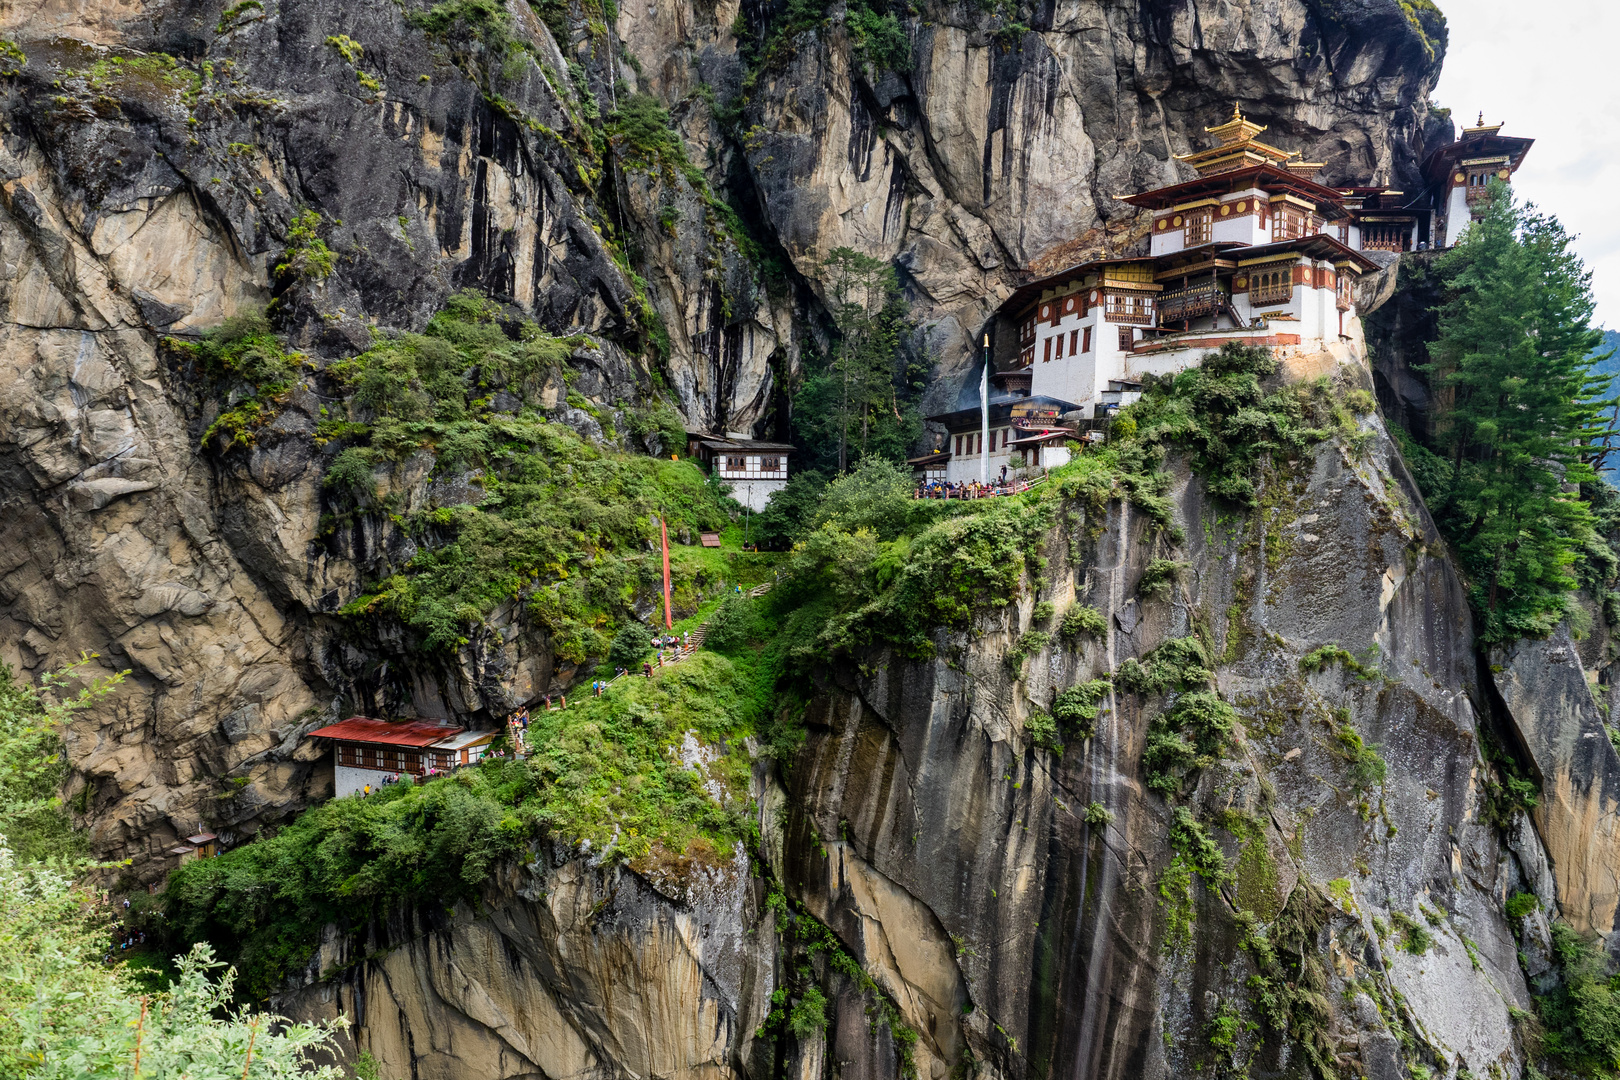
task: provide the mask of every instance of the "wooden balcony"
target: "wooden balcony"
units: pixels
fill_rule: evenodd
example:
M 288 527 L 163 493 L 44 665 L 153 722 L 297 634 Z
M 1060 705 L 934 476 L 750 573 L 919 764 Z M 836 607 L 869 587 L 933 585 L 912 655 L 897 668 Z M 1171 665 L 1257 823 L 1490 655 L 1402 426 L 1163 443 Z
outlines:
M 1227 296 L 1217 283 L 1204 282 L 1164 292 L 1158 297 L 1158 313 L 1160 325 L 1167 325 L 1193 318 L 1217 315 L 1223 310 L 1227 302 Z
M 1381 226 L 1364 224 L 1361 228 L 1361 250 L 1401 252 L 1409 249 L 1411 231 L 1407 226 Z

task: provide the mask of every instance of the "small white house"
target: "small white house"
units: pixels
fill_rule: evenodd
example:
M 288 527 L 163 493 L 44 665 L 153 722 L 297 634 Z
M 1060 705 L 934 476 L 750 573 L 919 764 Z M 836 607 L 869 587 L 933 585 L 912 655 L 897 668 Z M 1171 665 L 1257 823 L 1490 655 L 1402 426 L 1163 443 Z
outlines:
M 494 731 L 469 731 L 459 727 L 419 721 L 392 722 L 358 716 L 311 732 L 309 736 L 333 741 L 336 796 L 342 797 L 363 792 L 368 785 L 375 791 L 386 777 L 404 775 L 420 776 L 430 770 L 445 771 L 480 761 L 498 733 Z
M 728 432 L 724 436 L 694 435 L 690 437 L 688 453 L 702 462 L 729 487 L 733 498 L 755 512 L 763 511 L 773 493 L 785 487 L 788 477 L 788 459 L 794 449 L 791 445 L 754 440 L 743 434 Z

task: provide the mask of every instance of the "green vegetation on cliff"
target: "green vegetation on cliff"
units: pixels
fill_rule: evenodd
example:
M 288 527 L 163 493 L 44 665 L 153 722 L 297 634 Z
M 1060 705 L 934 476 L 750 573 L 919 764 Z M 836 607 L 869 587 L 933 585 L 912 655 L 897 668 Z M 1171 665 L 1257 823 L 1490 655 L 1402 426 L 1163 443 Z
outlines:
M 1597 534 L 1591 505 L 1570 487 L 1598 483 L 1593 466 L 1601 451 L 1609 379 L 1594 373 L 1592 355 L 1602 335 L 1590 325 L 1594 307 L 1589 275 L 1557 220 L 1515 200 L 1506 187 L 1496 183 L 1484 214 L 1433 267 L 1446 291 L 1439 311 L 1439 339 L 1429 345 L 1430 363 L 1420 368 L 1441 394 L 1432 449 L 1409 442 L 1406 449 L 1424 496 L 1466 573 L 1483 642 L 1549 633 L 1571 611 L 1577 563 L 1594 555 L 1614 561 Z
M 794 429 L 802 450 L 797 463 L 839 475 L 864 457 L 876 456 L 900 465 L 922 434 L 919 399 L 926 386 L 930 365 L 908 354 L 903 340 L 913 327 L 894 269 L 889 263 L 840 247 L 826 261 L 830 307 L 837 333 L 826 356 L 810 359 L 804 380 L 794 399 Z
M 19 1080 L 123 1080 L 130 1077 L 184 1077 L 193 1080 L 275 1080 L 296 1076 L 309 1080 L 340 1080 L 345 1071 L 329 1061 L 335 1035 L 346 1023 L 312 1026 L 290 1023 L 279 1017 L 233 1009 L 234 972 L 214 976 L 222 966 L 207 945 L 197 945 L 180 958 L 177 979 L 160 993 L 145 992 L 128 965 L 102 963 L 113 933 L 112 910 L 55 868 L 18 865 L 4 838 L 0 838 L 0 1075 Z
M 463 645 L 498 605 L 516 603 L 520 620 L 545 629 L 559 658 L 574 663 L 606 655 L 615 627 L 630 617 L 634 598 L 657 591 L 660 572 L 656 547 L 660 514 L 672 532 L 722 529 L 730 522 L 730 503 L 694 463 L 617 452 L 592 444 L 553 417 L 541 397 L 571 384 L 570 355 L 588 341 L 552 337 L 530 323 L 504 329 L 497 304 L 461 292 L 418 334 L 380 335 L 371 348 L 325 369 L 343 396 L 320 426 L 319 439 L 341 446 L 325 475 L 330 531 L 346 527 L 361 515 L 386 516 L 414 541 L 416 552 L 343 609 L 350 618 L 396 618 L 427 652 Z M 429 497 L 409 506 L 398 481 L 425 462 Z M 678 558 L 675 585 L 678 602 L 691 607 L 698 568 Z M 196 346 L 231 356 L 241 345 L 222 336 Z M 580 397 L 579 402 L 611 436 L 615 419 Z M 630 414 L 625 422 L 662 430 L 663 420 Z M 269 329 L 256 327 L 244 341 L 263 342 Z
M 1297 453 L 1329 437 L 1341 436 L 1353 453 L 1366 442 L 1355 415 L 1372 409 L 1372 399 L 1362 391 L 1341 395 L 1325 380 L 1267 389 L 1278 368 L 1269 351 L 1228 345 L 1195 368 L 1149 384 L 1142 400 L 1123 411 L 1108 445 L 1083 452 L 1026 495 L 981 500 L 915 500 L 910 475 L 876 456 L 864 458 L 851 473 L 832 482 L 814 505 L 795 508 L 794 552 L 773 599 L 792 631 L 791 656 L 810 664 L 842 652 L 890 643 L 909 656 L 931 656 L 937 629 L 966 629 L 975 613 L 1006 606 L 1018 598 L 1043 565 L 1039 543 L 1060 508 L 1076 503 L 1091 514 L 1087 528 L 1098 528 L 1110 500 L 1125 499 L 1169 530 L 1168 477 L 1161 468 L 1171 450 L 1186 452 L 1215 495 L 1240 506 L 1253 505 L 1258 469 L 1275 455 Z M 1059 632 L 1079 635 L 1095 624 L 1083 615 Z
M 113 691 L 128 672 L 96 676 L 74 689 L 69 689 L 95 657 L 87 656 L 66 668 L 44 674 L 38 687 L 16 677 L 8 665 L 0 662 L 0 832 L 13 856 L 25 865 L 44 862 L 77 863 L 87 854 L 87 834 L 73 828 L 69 811 L 60 797 L 69 772 L 61 731 L 72 716 Z
M 498 865 L 531 859 L 532 845 L 544 841 L 646 871 L 701 862 L 727 862 L 749 831 L 746 812 L 749 762 L 740 741 L 757 730 L 769 743 L 777 734 L 779 653 L 770 624 L 749 619 L 724 655 L 706 650 L 649 678 L 627 676 L 601 697 L 581 693 L 565 709 L 533 710 L 527 739 L 534 752 L 527 760 L 495 759 L 446 777 L 389 785 L 368 796 L 333 800 L 307 811 L 285 829 L 209 860 L 195 861 L 174 872 L 162 897 L 163 931 L 172 944 L 209 941 L 241 967 L 245 991 L 256 1000 L 314 955 L 322 928 L 330 922 L 354 929 L 402 904 L 453 905 L 478 902 Z
M 123 674 L 80 679 L 92 657 L 43 677 L 41 689 L 18 680 L 0 663 L 0 1075 L 21 1080 L 122 1080 L 127 1077 L 187 1076 L 196 1080 L 270 1080 L 297 1075 L 313 1080 L 335 1080 L 343 1074 L 334 1066 L 316 1064 L 330 1049 L 330 1036 L 341 1027 L 289 1025 L 272 1016 L 232 1011 L 235 971 L 222 972 L 208 944 L 184 944 L 173 984 L 161 983 L 115 946 L 115 908 L 73 879 L 94 867 L 84 859 L 85 833 L 74 831 L 59 792 L 68 772 L 60 730 L 73 714 L 116 689 Z

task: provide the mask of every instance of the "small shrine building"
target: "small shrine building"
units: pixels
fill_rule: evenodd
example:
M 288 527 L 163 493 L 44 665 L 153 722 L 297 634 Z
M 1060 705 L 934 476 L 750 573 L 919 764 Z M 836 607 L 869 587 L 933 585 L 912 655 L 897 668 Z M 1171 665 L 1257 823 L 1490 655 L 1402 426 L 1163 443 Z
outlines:
M 794 450 L 793 445 L 755 440 L 741 433 L 728 432 L 723 435 L 689 434 L 688 455 L 702 462 L 706 468 L 729 486 L 734 499 L 755 512 L 763 510 L 774 492 L 786 486 L 788 475 L 788 458 Z

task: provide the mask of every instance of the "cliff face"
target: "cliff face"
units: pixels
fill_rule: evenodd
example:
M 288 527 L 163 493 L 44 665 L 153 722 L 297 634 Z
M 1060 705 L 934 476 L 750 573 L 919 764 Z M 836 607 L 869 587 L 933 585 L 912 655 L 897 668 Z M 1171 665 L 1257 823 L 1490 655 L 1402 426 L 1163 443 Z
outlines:
M 1147 15 L 1114 3 L 1043 7 L 1023 14 L 942 7 L 904 20 L 912 67 L 904 76 L 859 61 L 840 20 L 811 24 L 778 7 L 628 3 L 609 26 L 593 4 L 538 18 L 528 5 L 277 2 L 220 5 L 179 0 L 111 6 L 37 5 L 0 10 L 0 28 L 29 58 L 3 82 L 0 153 L 5 359 L 0 388 L 0 456 L 7 474 L 0 636 L 8 662 L 35 673 L 90 651 L 135 674 L 131 693 L 72 737 L 102 855 L 122 857 L 158 851 L 203 819 L 248 831 L 314 795 L 296 737 L 342 696 L 367 706 L 387 681 L 389 649 L 346 640 L 320 618 L 355 595 L 361 579 L 410 545 L 380 520 L 336 547 L 320 541 L 322 450 L 312 438 L 325 405 L 308 379 L 251 447 L 218 460 L 199 448 L 199 435 L 226 404 L 159 359 L 162 334 L 194 334 L 268 300 L 314 366 L 364 347 L 373 327 L 418 328 L 454 287 L 480 288 L 558 332 L 588 332 L 578 386 L 553 388 L 559 417 L 598 436 L 602 427 L 564 399 L 571 388 L 608 411 L 647 402 L 660 379 L 693 429 L 778 428 L 803 341 L 815 339 L 822 259 L 840 245 L 896 260 L 938 369 L 924 406 L 954 403 L 977 326 L 1024 274 L 1136 241 L 1135 225 L 1109 194 L 1176 178 L 1182 153 L 1238 99 L 1284 144 L 1328 163 L 1328 176 L 1408 182 L 1431 126 L 1425 102 L 1444 42 L 1429 41 L 1395 4 L 1180 5 Z M 469 650 L 407 692 L 439 714 L 474 712 L 535 694 L 557 679 L 547 641 L 532 637 Z M 686 158 L 600 132 L 610 106 L 640 88 L 671 106 Z M 419 506 L 432 495 L 408 469 L 390 482 Z M 309 272 L 312 235 L 332 251 L 330 273 Z M 250 783 L 220 791 L 226 773 Z
M 575 383 L 545 388 L 552 415 L 597 439 L 666 392 L 692 428 L 782 430 L 784 397 L 820 332 L 822 260 L 843 245 L 896 262 L 937 369 L 925 406 L 954 404 L 978 326 L 1024 276 L 1140 242 L 1140 226 L 1111 195 L 1180 178 L 1175 161 L 1239 100 L 1276 143 L 1327 163 L 1327 180 L 1412 184 L 1422 151 L 1441 132 L 1426 103 L 1444 49 L 1392 0 L 932 7 L 902 19 L 907 72 L 875 67 L 842 19 L 771 4 L 529 5 L 134 2 L 0 6 L 0 29 L 29 59 L 0 83 L 0 657 L 35 676 L 89 650 L 133 673 L 128 690 L 69 732 L 74 784 L 99 856 L 145 860 L 206 819 L 236 840 L 324 794 L 300 735 L 340 709 L 406 700 L 433 716 L 493 713 L 571 678 L 547 640 L 504 609 L 440 670 L 402 670 L 397 642 L 356 640 L 333 614 L 369 577 L 414 549 L 380 514 L 335 541 L 325 537 L 319 368 L 366 345 L 374 328 L 419 328 L 455 288 L 481 289 L 575 344 Z M 1220 1068 L 1400 1077 L 1409 1064 L 1516 1075 L 1523 1055 L 1509 1011 L 1529 1004 L 1517 950 L 1545 972 L 1545 916 L 1507 925 L 1501 901 L 1522 888 L 1581 928 L 1614 928 L 1620 767 L 1586 683 L 1610 658 L 1560 639 L 1477 661 L 1464 597 L 1393 446 L 1371 418 L 1358 438 L 1275 467 L 1256 514 L 1226 518 L 1185 470 L 1172 491 L 1178 549 L 1128 505 L 1074 506 L 1048 538 L 1040 591 L 919 663 L 879 654 L 830 670 L 807 716 L 812 736 L 781 783 L 758 771 L 762 865 L 738 857 L 677 887 L 546 849 L 490 886 L 485 905 L 445 917 L 406 912 L 352 940 L 334 936 L 286 1008 L 347 1013 L 390 1076 L 895 1076 L 1172 1076 Z M 1210 764 L 1182 807 L 1208 820 L 1238 811 L 1245 839 L 1223 834 L 1231 882 L 1191 885 L 1191 944 L 1167 947 L 1163 889 L 1177 817 L 1144 783 L 1143 749 L 1164 694 L 1110 693 L 1093 736 L 1055 752 L 1035 746 L 1027 723 L 1054 695 L 1189 635 L 1209 641 L 1217 688 L 1242 716 L 1238 752 Z M 224 401 L 159 346 L 268 301 L 311 367 L 252 445 L 221 454 L 199 445 Z M 1254 942 L 1257 928 L 1279 947 L 1302 1013 L 1294 1039 L 1238 1028 L 1217 1061 L 1208 1034 L 1269 967 Z M 1372 338 L 1381 401 L 1403 423 L 1427 406 L 1399 351 L 1421 313 L 1406 289 Z M 1040 649 L 1015 679 L 1004 654 L 1034 622 L 1034 600 L 1099 609 L 1102 635 Z M 808 972 L 828 993 L 824 1032 L 760 1039 L 776 991 Z M 1520 758 L 1549 793 L 1532 817 L 1494 807 L 1482 744 Z M 640 91 L 668 106 L 683 152 L 603 120 Z M 829 928 L 865 979 L 778 930 L 778 894 Z M 405 462 L 385 479 L 407 510 L 454 499 L 425 462 Z M 1190 564 L 1168 597 L 1137 595 L 1148 560 L 1172 555 Z M 1383 783 L 1353 777 L 1352 734 L 1383 755 Z M 1300 662 L 1326 644 L 1352 650 L 1356 664 Z M 330 272 L 311 272 L 312 234 L 331 249 Z M 611 436 L 636 450 L 667 450 L 656 437 Z
M 1561 678 L 1545 657 L 1513 656 L 1497 674 L 1481 671 L 1468 630 L 1467 601 L 1394 447 L 1370 417 L 1358 435 L 1281 464 L 1265 478 L 1254 515 L 1225 516 L 1183 467 L 1169 492 L 1182 547 L 1129 504 L 1067 505 L 1041 546 L 1046 568 L 1020 602 L 963 635 L 937 634 L 938 659 L 918 663 L 879 653 L 829 670 L 805 717 L 811 734 L 778 787 L 771 768 L 756 771 L 761 864 L 752 872 L 742 856 L 677 888 L 547 849 L 446 926 L 407 912 L 355 939 L 334 939 L 282 1006 L 308 1016 L 342 1010 L 361 1021 L 355 1038 L 399 1075 L 779 1075 L 942 1076 L 1168 1077 L 1246 1068 L 1251 1075 L 1402 1077 L 1421 1064 L 1441 1075 L 1518 1075 L 1524 1058 L 1512 1010 L 1531 1007 L 1519 949 L 1533 970 L 1545 970 L 1546 916 L 1508 921 L 1503 901 L 1519 890 L 1607 930 L 1607 847 L 1575 838 L 1613 814 L 1567 815 L 1569 780 L 1620 766 L 1606 738 L 1574 741 L 1579 761 L 1534 818 L 1493 809 L 1491 755 L 1504 736 L 1531 739 L 1563 700 L 1540 682 L 1515 695 L 1510 681 Z M 1204 768 L 1194 793 L 1171 803 L 1147 788 L 1146 741 L 1176 694 L 1131 689 L 1121 670 L 1194 636 L 1218 659 L 1211 682 L 1240 714 L 1235 750 Z M 1191 884 L 1188 938 L 1170 940 L 1179 813 L 1237 831 L 1219 833 L 1231 880 Z M 1276 974 L 1252 943 L 1258 934 L 1293 959 L 1291 1039 L 1258 1024 L 1219 1044 L 1210 1036 L 1224 1015 L 1260 1016 L 1253 978 Z M 1055 751 L 1038 745 L 1030 724 L 1060 690 L 1111 676 L 1094 735 Z M 1005 659 L 1045 601 L 1054 604 L 1053 626 L 1072 605 L 1093 605 L 1107 620 L 1101 634 L 1044 645 L 1016 670 Z M 802 994 L 807 976 L 826 989 L 826 1030 L 763 1038 L 774 990 Z M 828 926 L 871 980 L 866 984 L 781 929 L 775 882 L 799 911 Z M 1140 588 L 1149 561 L 1171 554 L 1188 564 L 1174 590 L 1152 597 Z M 1373 746 L 1388 769 L 1377 783 L 1358 776 L 1351 747 Z M 1371 382 L 1366 370 L 1348 364 L 1339 377 Z M 1348 650 L 1320 664 L 1323 645 Z

